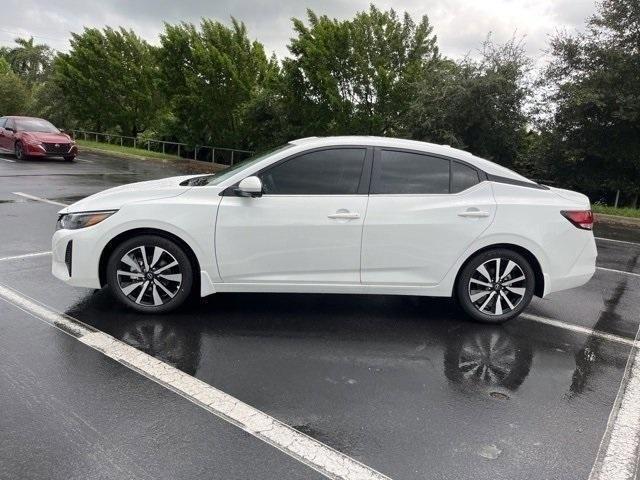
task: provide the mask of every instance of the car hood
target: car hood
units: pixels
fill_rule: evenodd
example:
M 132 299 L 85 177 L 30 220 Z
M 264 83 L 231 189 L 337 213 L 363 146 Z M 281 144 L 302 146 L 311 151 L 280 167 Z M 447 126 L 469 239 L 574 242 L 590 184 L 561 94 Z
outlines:
M 73 213 L 87 211 L 116 210 L 129 203 L 146 201 L 177 196 L 183 194 L 192 187 L 179 185 L 181 182 L 194 177 L 194 175 L 187 175 L 167 178 L 163 179 L 133 183 L 105 190 L 85 198 L 61 210 L 59 213 Z
M 27 140 L 32 141 L 37 141 L 47 143 L 70 143 L 72 140 L 68 135 L 61 133 L 30 132 L 20 132 L 22 137 Z

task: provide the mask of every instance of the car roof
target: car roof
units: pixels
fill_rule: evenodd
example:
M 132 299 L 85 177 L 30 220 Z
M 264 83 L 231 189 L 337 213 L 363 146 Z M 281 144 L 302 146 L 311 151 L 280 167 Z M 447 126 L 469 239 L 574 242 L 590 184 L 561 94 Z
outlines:
M 408 149 L 458 159 L 475 166 L 489 174 L 527 182 L 535 183 L 523 176 L 505 167 L 462 150 L 454 148 L 448 145 L 443 145 L 413 140 L 388 137 L 370 136 L 330 136 L 326 137 L 308 137 L 295 140 L 288 143 L 309 148 L 328 146 L 346 146 L 350 145 Z
M 47 121 L 47 120 L 37 117 L 22 116 L 8 115 L 9 116 L 0 117 L 0 118 L 13 119 L 29 119 L 42 120 Z

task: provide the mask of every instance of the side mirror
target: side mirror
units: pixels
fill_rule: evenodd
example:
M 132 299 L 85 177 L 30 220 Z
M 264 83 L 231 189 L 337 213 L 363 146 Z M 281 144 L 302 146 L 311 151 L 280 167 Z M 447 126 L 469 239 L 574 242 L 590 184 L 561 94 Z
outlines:
M 15 129 L 14 128 L 6 127 L 5 126 L 4 130 L 15 133 Z
M 245 197 L 258 197 L 262 196 L 262 191 L 263 189 L 262 182 L 259 177 L 255 176 L 251 176 L 246 178 L 245 178 L 239 183 L 237 188 L 234 189 L 234 193 L 238 196 Z

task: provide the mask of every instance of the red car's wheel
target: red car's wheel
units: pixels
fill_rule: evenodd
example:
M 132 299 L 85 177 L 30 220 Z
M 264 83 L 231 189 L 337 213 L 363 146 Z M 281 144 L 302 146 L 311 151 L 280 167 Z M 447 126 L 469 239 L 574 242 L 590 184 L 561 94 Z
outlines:
M 25 160 L 27 157 L 24 152 L 24 148 L 21 142 L 16 142 L 15 147 L 15 157 L 19 160 Z

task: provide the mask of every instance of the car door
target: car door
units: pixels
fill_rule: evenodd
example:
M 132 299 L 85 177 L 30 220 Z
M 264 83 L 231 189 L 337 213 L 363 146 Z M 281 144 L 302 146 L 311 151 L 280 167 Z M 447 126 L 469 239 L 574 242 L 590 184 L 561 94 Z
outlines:
M 364 147 L 340 147 L 308 151 L 268 167 L 257 174 L 263 182 L 263 195 L 254 199 L 225 194 L 220 204 L 216 225 L 216 254 L 220 275 L 225 283 L 331 283 L 360 284 L 360 255 L 363 220 L 366 212 L 372 151 Z
M 432 155 L 409 151 L 376 149 L 371 184 L 371 193 L 363 229 L 362 264 L 362 282 L 366 284 L 437 285 L 456 261 L 471 244 L 492 222 L 496 208 L 494 197 L 489 182 L 481 182 L 483 173 L 462 162 Z

